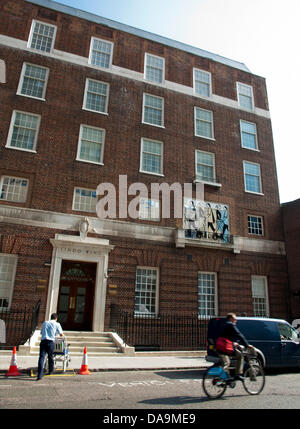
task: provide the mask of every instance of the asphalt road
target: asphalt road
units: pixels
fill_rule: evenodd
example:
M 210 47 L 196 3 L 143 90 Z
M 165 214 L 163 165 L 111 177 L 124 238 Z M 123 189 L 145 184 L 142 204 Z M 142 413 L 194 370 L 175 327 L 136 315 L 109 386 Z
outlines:
M 150 423 L 157 423 L 150 409 L 161 410 L 162 416 L 168 414 L 170 419 L 174 418 L 166 410 L 176 410 L 178 419 L 187 419 L 184 423 L 196 423 L 199 418 L 198 410 L 205 410 L 246 409 L 251 410 L 300 409 L 300 373 L 296 371 L 273 373 L 267 375 L 265 388 L 261 394 L 257 396 L 248 395 L 239 381 L 235 389 L 228 388 L 223 398 L 218 400 L 210 400 L 206 398 L 202 388 L 202 377 L 203 371 L 195 370 L 175 370 L 171 371 L 134 371 L 112 372 L 96 372 L 86 376 L 69 373 L 57 376 L 47 376 L 39 381 L 28 375 L 23 375 L 19 377 L 0 377 L 0 410 L 58 410 L 103 410 L 97 414 L 93 413 L 99 423 L 125 423 L 132 427 L 137 425 L 138 421 L 112 421 L 126 415 L 125 409 L 131 410 L 131 416 L 140 411 L 146 410 L 145 416 L 142 421 L 152 415 Z

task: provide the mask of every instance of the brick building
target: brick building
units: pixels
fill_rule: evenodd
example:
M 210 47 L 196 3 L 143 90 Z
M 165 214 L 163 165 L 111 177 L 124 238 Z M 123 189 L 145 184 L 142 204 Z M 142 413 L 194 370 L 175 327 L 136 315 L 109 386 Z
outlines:
M 288 313 L 287 268 L 269 109 L 265 79 L 251 73 L 244 64 L 159 36 L 48 0 L 7 0 L 0 3 L 1 91 L 0 118 L 1 232 L 0 277 L 0 303 L 3 308 L 12 308 L 24 303 L 33 304 L 41 300 L 40 321 L 56 310 L 65 329 L 98 331 L 109 329 L 111 303 L 138 315 L 163 313 L 182 314 L 197 313 L 204 317 L 232 312 L 287 318 Z M 170 217 L 162 215 L 164 196 L 162 192 L 153 197 L 149 190 L 153 184 L 191 184 L 192 195 L 171 197 Z M 103 202 L 105 197 L 96 188 L 105 183 L 113 185 L 116 192 L 116 217 L 96 216 L 97 198 Z M 123 210 L 138 200 L 135 217 Z M 174 216 L 179 198 L 183 218 Z M 135 192 L 136 184 L 146 187 L 148 194 Z M 202 191 L 201 198 L 196 197 L 197 186 Z
M 300 253 L 299 249 L 300 235 L 300 199 L 282 204 L 282 212 L 284 228 L 286 251 L 287 255 L 289 279 L 289 298 L 290 305 L 289 314 L 291 320 L 300 319 Z

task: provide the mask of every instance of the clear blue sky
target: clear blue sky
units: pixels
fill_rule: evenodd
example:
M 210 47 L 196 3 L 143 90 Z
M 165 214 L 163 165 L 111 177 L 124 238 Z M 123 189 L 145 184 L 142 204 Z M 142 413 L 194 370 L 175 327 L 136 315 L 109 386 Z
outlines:
M 58 2 L 135 27 L 195 46 L 246 64 L 251 72 L 266 78 L 272 123 L 281 203 L 300 198 L 300 141 L 297 124 L 300 120 L 300 111 L 299 107 L 300 93 L 299 77 L 300 65 L 299 45 L 300 41 L 300 0 L 150 0 L 60 0 Z

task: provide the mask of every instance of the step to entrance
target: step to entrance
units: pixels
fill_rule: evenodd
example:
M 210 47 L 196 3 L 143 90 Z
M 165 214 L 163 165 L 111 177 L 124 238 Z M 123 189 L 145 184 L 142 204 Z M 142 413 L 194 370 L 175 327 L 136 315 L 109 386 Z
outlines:
M 67 331 L 63 331 L 69 345 L 69 349 L 70 355 L 75 356 L 83 356 L 84 347 L 86 347 L 88 356 L 94 357 L 109 356 L 113 356 L 121 352 L 120 348 L 117 346 L 111 337 L 110 334 L 101 332 L 89 332 Z M 31 348 L 30 355 L 38 355 L 39 351 L 40 337 L 39 337 L 35 344 Z

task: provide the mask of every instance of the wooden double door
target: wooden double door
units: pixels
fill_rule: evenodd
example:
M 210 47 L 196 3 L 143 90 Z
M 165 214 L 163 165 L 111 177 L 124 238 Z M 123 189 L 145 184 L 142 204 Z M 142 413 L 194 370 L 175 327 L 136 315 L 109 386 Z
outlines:
M 58 302 L 58 320 L 61 324 L 64 330 L 70 330 L 83 331 L 92 329 L 92 323 L 95 287 L 97 263 L 78 262 L 74 261 L 63 260 L 61 272 L 59 297 Z

